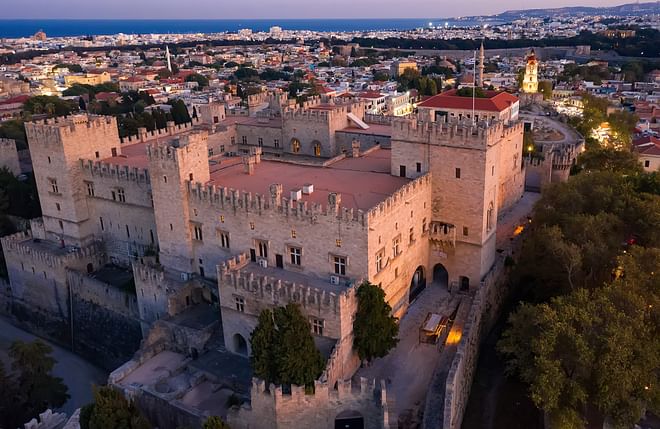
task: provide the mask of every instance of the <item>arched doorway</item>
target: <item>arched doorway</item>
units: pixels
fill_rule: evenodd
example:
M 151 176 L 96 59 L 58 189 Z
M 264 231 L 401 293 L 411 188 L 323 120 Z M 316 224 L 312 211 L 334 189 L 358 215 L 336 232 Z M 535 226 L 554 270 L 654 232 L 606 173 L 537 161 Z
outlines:
M 460 291 L 463 292 L 467 292 L 469 291 L 470 283 L 469 278 L 465 276 L 460 276 L 459 279 Z
M 449 278 L 447 269 L 441 264 L 439 263 L 434 266 L 433 271 L 433 283 L 442 286 L 440 287 L 448 288 L 449 284 L 448 279 Z
M 314 156 L 319 157 L 321 156 L 321 146 L 320 142 L 316 141 L 314 141 L 313 144 Z
M 411 281 L 409 292 L 409 302 L 411 302 L 425 289 L 426 285 L 426 278 L 424 268 L 423 266 L 418 266 L 413 275 Z
M 237 333 L 233 336 L 233 340 L 234 352 L 238 354 L 240 354 L 246 356 L 248 355 L 247 343 L 245 339 L 242 335 Z
M 364 429 L 364 418 L 359 412 L 351 410 L 347 410 L 338 414 L 335 419 L 335 429 Z

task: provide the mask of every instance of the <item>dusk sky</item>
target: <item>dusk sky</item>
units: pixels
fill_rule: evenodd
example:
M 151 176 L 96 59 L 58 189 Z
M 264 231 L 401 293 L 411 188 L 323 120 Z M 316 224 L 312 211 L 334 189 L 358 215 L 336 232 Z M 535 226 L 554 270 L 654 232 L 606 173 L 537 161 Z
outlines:
M 215 19 L 250 18 L 254 19 L 265 18 L 428 18 L 454 17 L 464 15 L 480 15 L 497 13 L 509 9 L 523 9 L 547 7 L 558 7 L 570 5 L 595 6 L 609 6 L 633 2 L 625 0 L 477 0 L 460 1 L 451 0 L 333 0 L 328 2 L 304 0 L 110 0 L 7 0 L 3 7 L 3 13 L 0 18 L 132 18 L 137 19 L 154 18 L 200 18 Z

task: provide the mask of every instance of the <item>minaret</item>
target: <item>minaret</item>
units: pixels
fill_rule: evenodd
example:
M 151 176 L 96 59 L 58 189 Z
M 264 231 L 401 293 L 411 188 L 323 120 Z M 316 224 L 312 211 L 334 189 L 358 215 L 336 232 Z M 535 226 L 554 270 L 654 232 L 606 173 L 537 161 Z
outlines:
M 166 53 L 167 63 L 167 67 L 170 73 L 172 73 L 171 58 L 169 48 L 167 44 L 166 47 Z
M 484 79 L 485 57 L 485 52 L 484 48 L 483 39 L 481 45 L 480 49 L 479 66 L 479 68 L 477 82 L 478 87 L 483 87 Z

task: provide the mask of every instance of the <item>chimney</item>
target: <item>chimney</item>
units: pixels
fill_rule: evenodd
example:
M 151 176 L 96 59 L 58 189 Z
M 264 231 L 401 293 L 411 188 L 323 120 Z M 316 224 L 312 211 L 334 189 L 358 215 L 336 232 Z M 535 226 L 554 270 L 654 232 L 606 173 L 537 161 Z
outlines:
M 357 158 L 360 157 L 360 143 L 358 140 L 354 139 L 352 142 L 352 156 L 353 158 Z
M 254 157 L 255 161 L 257 164 L 261 162 L 262 149 L 261 147 L 257 147 L 255 148 L 251 148 L 250 151 L 251 157 Z
M 245 171 L 248 175 L 254 175 L 255 163 L 256 163 L 255 158 L 254 156 L 244 156 L 242 159 Z
M 280 204 L 283 190 L 283 188 L 282 184 L 276 183 L 270 185 L 270 191 L 271 199 L 278 205 Z

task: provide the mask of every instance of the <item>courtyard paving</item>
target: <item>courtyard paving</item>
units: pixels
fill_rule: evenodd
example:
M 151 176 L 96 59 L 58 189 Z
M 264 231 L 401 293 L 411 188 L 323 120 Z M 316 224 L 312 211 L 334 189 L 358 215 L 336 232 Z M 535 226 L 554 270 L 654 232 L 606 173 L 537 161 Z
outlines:
M 419 295 L 400 322 L 399 343 L 387 356 L 375 360 L 367 367 L 358 370 L 355 376 L 386 381 L 388 392 L 394 394 L 394 404 L 396 416 L 423 403 L 435 366 L 443 351 L 444 335 L 436 345 L 419 342 L 419 329 L 428 313 L 432 312 L 449 316 L 455 311 L 461 299 L 468 298 L 461 295 L 450 295 L 446 287 L 436 283 L 432 283 Z

